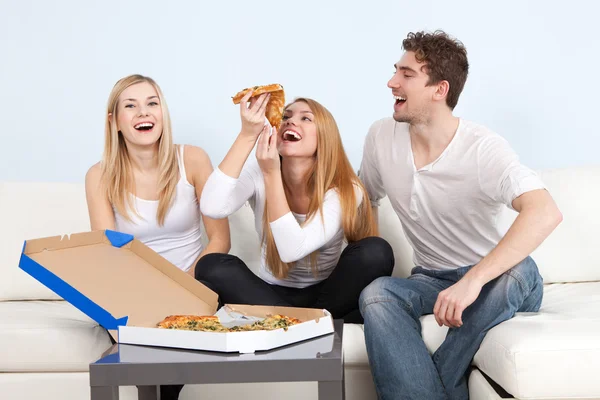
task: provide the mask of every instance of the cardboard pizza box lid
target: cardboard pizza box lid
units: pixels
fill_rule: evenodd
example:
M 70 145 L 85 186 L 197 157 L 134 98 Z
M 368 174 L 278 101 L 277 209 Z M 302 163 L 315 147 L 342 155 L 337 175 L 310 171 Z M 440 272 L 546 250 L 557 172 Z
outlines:
M 214 315 L 218 306 L 218 295 L 129 234 L 106 230 L 51 237 L 26 241 L 21 256 L 19 267 L 104 327 L 116 338 L 116 331 L 119 326 L 154 326 L 168 315 L 179 314 Z

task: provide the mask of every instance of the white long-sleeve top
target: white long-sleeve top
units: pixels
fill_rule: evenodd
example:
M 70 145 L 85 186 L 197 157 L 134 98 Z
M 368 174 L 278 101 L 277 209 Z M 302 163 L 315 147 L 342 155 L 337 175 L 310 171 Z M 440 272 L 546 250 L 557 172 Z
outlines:
M 274 277 L 266 264 L 266 246 L 262 244 L 259 276 L 268 283 L 284 286 L 302 288 L 313 285 L 326 279 L 336 266 L 340 256 L 344 239 L 342 224 L 342 211 L 338 192 L 332 188 L 325 193 L 323 207 L 323 220 L 318 212 L 308 223 L 301 225 L 306 219 L 306 215 L 290 212 L 269 224 L 282 262 L 296 262 L 294 268 L 291 269 L 287 278 L 281 279 Z M 237 179 L 226 175 L 217 166 L 205 184 L 200 203 L 201 212 L 208 217 L 218 219 L 225 218 L 234 213 L 248 201 L 253 210 L 255 219 L 255 229 L 262 240 L 262 222 L 266 194 L 263 174 L 255 157 L 250 156 Z M 317 261 L 317 275 L 312 274 L 310 256 L 315 250 L 319 251 Z

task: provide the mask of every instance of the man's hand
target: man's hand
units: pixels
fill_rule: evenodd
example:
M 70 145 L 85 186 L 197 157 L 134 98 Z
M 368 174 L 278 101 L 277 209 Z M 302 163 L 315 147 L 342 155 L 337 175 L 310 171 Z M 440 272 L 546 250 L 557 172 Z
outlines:
M 447 289 L 439 293 L 433 311 L 437 322 L 439 326 L 445 325 L 451 328 L 457 328 L 462 326 L 462 312 L 477 299 L 483 286 L 480 282 L 472 278 L 467 274 L 459 281 Z

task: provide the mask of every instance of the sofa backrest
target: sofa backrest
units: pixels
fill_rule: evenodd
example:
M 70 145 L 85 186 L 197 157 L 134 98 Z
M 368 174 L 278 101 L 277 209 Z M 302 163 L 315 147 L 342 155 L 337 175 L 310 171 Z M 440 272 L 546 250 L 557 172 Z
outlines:
M 546 283 L 600 281 L 600 257 L 596 252 L 600 243 L 600 165 L 593 166 L 546 170 L 539 173 L 563 215 L 563 221 L 532 255 L 538 266 Z M 506 231 L 516 216 L 516 212 L 507 209 L 499 220 L 499 226 Z
M 14 183 L 6 182 L 0 185 L 0 300 L 45 299 L 59 298 L 17 267 L 24 240 L 86 231 L 90 230 L 83 184 L 53 183 Z M 546 283 L 589 281 L 600 281 L 600 259 L 595 253 L 600 224 L 600 213 L 596 205 L 600 196 L 600 166 L 544 171 L 540 174 L 563 213 L 564 221 L 548 239 L 532 255 L 539 266 Z M 260 262 L 259 239 L 254 229 L 253 216 L 250 207 L 246 205 L 229 218 L 232 236 L 232 253 L 244 260 L 255 273 Z M 411 249 L 404 235 L 401 225 L 388 200 L 384 199 L 379 211 L 380 233 L 392 246 L 396 259 L 395 276 L 406 277 L 413 266 Z M 507 230 L 517 214 L 507 209 L 498 222 L 503 230 Z M 85 269 L 85 259 L 81 266 Z
M 53 183 L 24 183 L 0 182 L 0 300 L 53 299 L 60 299 L 54 293 L 18 268 L 19 259 L 25 240 L 87 231 L 90 229 L 84 188 L 83 184 Z M 85 260 L 82 260 L 82 268 L 85 268 Z

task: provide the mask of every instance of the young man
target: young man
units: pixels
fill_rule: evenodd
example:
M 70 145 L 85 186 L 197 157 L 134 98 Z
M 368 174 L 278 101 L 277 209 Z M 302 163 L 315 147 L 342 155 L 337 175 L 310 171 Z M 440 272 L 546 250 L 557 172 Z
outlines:
M 388 85 L 395 100 L 393 117 L 374 122 L 366 139 L 360 174 L 374 207 L 387 194 L 414 251 L 415 267 L 408 279 L 388 277 L 378 279 L 362 291 L 360 309 L 365 321 L 366 344 L 379 399 L 469 399 L 465 374 L 487 331 L 494 326 L 513 317 L 516 312 L 534 312 L 539 309 L 543 293 L 543 282 L 536 265 L 529 255 L 560 223 L 562 216 L 550 195 L 534 172 L 522 165 L 508 143 L 501 137 L 480 125 L 452 115 L 469 72 L 465 46 L 438 30 L 434 33 L 410 33 L 403 43 L 404 54 L 395 67 L 395 73 Z M 450 328 L 445 341 L 431 358 L 421 337 L 420 316 L 433 313 L 439 326 L 445 325 Z M 497 231 L 496 218 L 504 205 L 512 208 L 520 214 L 504 237 Z

